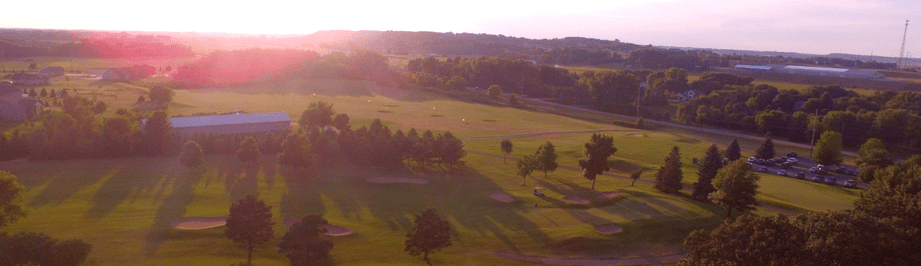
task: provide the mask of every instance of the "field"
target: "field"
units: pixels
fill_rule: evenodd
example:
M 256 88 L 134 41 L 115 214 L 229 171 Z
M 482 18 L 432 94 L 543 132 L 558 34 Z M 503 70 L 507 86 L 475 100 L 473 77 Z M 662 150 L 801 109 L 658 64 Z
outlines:
M 453 245 L 431 256 L 434 265 L 516 265 L 525 263 L 498 258 L 496 252 L 563 258 L 639 258 L 683 254 L 682 242 L 691 230 L 713 228 L 723 221 L 726 211 L 714 205 L 688 199 L 686 190 L 682 195 L 665 195 L 652 188 L 653 175 L 673 145 L 681 148 L 685 188 L 696 180 L 696 169 L 690 160 L 701 157 L 712 141 L 724 148 L 732 139 L 671 129 L 641 130 L 613 125 L 608 117 L 585 114 L 558 115 L 512 108 L 490 103 L 473 103 L 427 91 L 405 91 L 378 87 L 369 82 L 336 80 L 291 80 L 247 87 L 178 91 L 168 111 L 172 115 L 242 110 L 249 112 L 285 111 L 296 121 L 310 102 L 321 100 L 331 102 L 337 112 L 349 114 L 353 128 L 368 124 L 377 117 L 392 129 L 428 129 L 451 132 L 465 140 L 466 168 L 450 173 L 414 168 L 389 172 L 343 163 L 315 163 L 307 173 L 294 173 L 277 165 L 273 156 L 266 154 L 258 165 L 241 165 L 233 156 L 209 155 L 204 166 L 196 170 L 183 169 L 175 157 L 141 157 L 40 162 L 22 161 L 0 163 L 0 170 L 13 172 L 26 187 L 24 203 L 31 215 L 3 231 L 39 231 L 58 238 L 81 238 L 94 246 L 86 265 L 227 265 L 245 261 L 245 253 L 223 236 L 223 229 L 181 230 L 170 228 L 169 222 L 180 217 L 225 216 L 231 203 L 247 194 L 254 194 L 273 207 L 276 241 L 285 231 L 282 220 L 321 212 L 331 223 L 354 229 L 356 235 L 333 238 L 332 262 L 338 265 L 425 265 L 403 251 L 403 241 L 415 215 L 425 208 L 434 207 L 451 223 Z M 856 192 L 792 179 L 766 175 L 762 177 L 759 198 L 764 206 L 747 215 L 769 215 L 779 212 L 837 210 L 850 208 Z M 610 161 L 613 176 L 599 176 L 594 192 L 578 170 L 573 169 L 590 134 L 584 131 L 599 131 L 614 136 L 617 153 Z M 522 187 L 522 178 L 516 175 L 514 159 L 530 153 L 547 140 L 555 144 L 561 168 L 545 177 L 543 172 L 533 173 Z M 253 254 L 255 265 L 288 265 L 273 243 Z M 429 180 L 428 184 L 374 184 L 364 181 L 370 177 L 409 177 Z M 605 235 L 594 232 L 593 225 L 617 224 L 624 228 L 621 234 Z M 516 147 L 505 163 L 498 142 L 508 136 Z M 636 169 L 646 170 L 634 187 L 622 176 Z M 516 199 L 507 204 L 490 198 L 490 192 L 505 192 Z M 565 196 L 578 196 L 591 200 L 583 205 L 561 200 Z M 742 140 L 743 155 L 749 155 L 757 143 Z M 533 187 L 542 187 L 546 198 L 532 196 Z M 599 192 L 619 192 L 614 198 L 601 197 Z M 108 84 L 132 92 L 130 85 Z

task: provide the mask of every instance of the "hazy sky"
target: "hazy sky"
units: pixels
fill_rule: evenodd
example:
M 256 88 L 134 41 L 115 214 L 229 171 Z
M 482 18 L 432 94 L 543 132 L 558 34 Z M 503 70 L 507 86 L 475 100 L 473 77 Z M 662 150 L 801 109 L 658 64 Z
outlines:
M 445 1 L 323 1 L 283 1 L 271 0 L 204 3 L 190 0 L 126 1 L 52 1 L 7 1 L 0 10 L 0 27 L 121 30 L 306 34 L 321 30 L 341 29 L 354 30 L 389 30 L 488 33 L 531 38 L 557 38 L 576 36 L 606 39 L 642 44 L 690 47 L 804 52 L 824 54 L 836 52 L 898 56 L 906 18 L 910 21 L 906 51 L 912 52 L 912 57 L 921 57 L 921 0 L 886 1 L 858 0 L 748 0 L 676 1 L 671 0 L 589 1 L 453 1 L 449 4 Z

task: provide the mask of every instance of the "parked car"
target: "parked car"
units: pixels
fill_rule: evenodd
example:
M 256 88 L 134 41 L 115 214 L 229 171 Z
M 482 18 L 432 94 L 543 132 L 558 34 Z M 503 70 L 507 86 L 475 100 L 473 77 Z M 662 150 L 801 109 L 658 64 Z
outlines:
M 777 172 L 777 175 L 783 176 L 787 176 L 785 175 L 787 174 L 785 170 L 781 170 Z
M 754 157 L 749 157 L 747 161 L 750 163 L 752 163 L 756 162 L 758 158 Z
M 836 184 L 836 177 L 832 176 L 826 176 L 824 179 L 824 183 L 833 185 Z
M 751 168 L 755 165 L 753 163 L 749 162 L 746 163 L 749 168 Z
M 758 172 L 766 173 L 768 172 L 768 168 L 763 166 L 758 169 L 760 171 Z
M 854 188 L 856 187 L 855 182 L 854 180 L 848 180 L 844 181 L 844 187 L 850 188 Z
M 823 176 L 819 175 L 814 176 L 811 180 L 813 182 L 822 182 L 823 180 Z
M 797 158 L 798 156 L 799 155 L 795 152 L 790 152 L 785 156 L 793 158 Z
M 789 158 L 785 161 L 788 162 L 792 163 L 796 163 L 799 161 L 795 158 Z
M 792 166 L 792 164 L 788 162 L 785 162 L 781 164 L 781 167 L 785 169 L 790 169 Z
M 795 177 L 795 178 L 800 179 L 805 179 L 806 175 L 805 172 L 798 172 Z

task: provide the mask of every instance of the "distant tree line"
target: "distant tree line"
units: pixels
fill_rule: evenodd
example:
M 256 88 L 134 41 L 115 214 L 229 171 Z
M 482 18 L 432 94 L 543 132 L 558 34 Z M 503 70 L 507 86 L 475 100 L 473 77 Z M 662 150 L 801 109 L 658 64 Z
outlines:
M 177 67 L 177 71 L 174 77 L 177 82 L 174 87 L 197 88 L 209 86 L 238 86 L 258 83 L 279 78 L 301 63 L 319 56 L 316 52 L 299 50 L 259 49 L 249 49 L 245 50 L 225 51 L 215 51 L 191 63 Z
M 177 44 L 165 44 L 160 42 L 140 41 L 127 39 L 109 38 L 83 38 L 78 41 L 66 42 L 20 42 L 0 41 L 0 49 L 3 49 L 3 58 L 11 58 L 44 56 L 111 58 L 154 57 L 184 57 L 193 55 L 191 48 L 185 45 Z

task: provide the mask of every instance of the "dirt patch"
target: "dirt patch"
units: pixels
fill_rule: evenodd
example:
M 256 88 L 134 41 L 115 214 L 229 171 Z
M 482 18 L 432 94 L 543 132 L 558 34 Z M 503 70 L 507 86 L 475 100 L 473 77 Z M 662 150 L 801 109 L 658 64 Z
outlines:
M 197 230 L 214 228 L 219 227 L 226 225 L 227 216 L 222 216 L 220 217 L 187 217 L 176 219 L 170 222 L 170 226 L 177 229 L 188 230 Z
M 594 226 L 594 230 L 600 234 L 608 235 L 615 234 L 619 233 L 623 231 L 623 229 L 621 226 L 614 224 L 608 224 L 604 225 L 596 225 Z
M 388 177 L 374 177 L 366 179 L 366 181 L 371 183 L 384 184 L 394 183 L 407 184 L 428 184 L 429 182 L 428 180 L 415 178 L 410 178 Z
M 332 236 L 337 236 L 335 237 L 344 236 L 348 236 L 354 234 L 354 231 L 348 228 L 336 225 L 329 224 L 325 225 L 327 232 L 323 235 Z M 301 220 L 300 218 L 291 218 L 283 221 L 283 224 L 287 227 L 291 227 L 297 222 Z
M 489 193 L 489 196 L 493 199 L 505 203 L 512 202 L 516 199 L 514 197 L 510 195 L 503 192 L 501 192 L 495 191 L 497 192 L 493 192 Z
M 582 204 L 587 204 L 591 203 L 591 201 L 585 198 L 579 196 L 567 195 L 562 198 L 563 200 L 568 201 L 573 203 Z
M 599 198 L 608 199 L 614 198 L 622 194 L 621 192 L 617 191 L 608 191 L 606 192 L 600 192 L 598 195 Z

